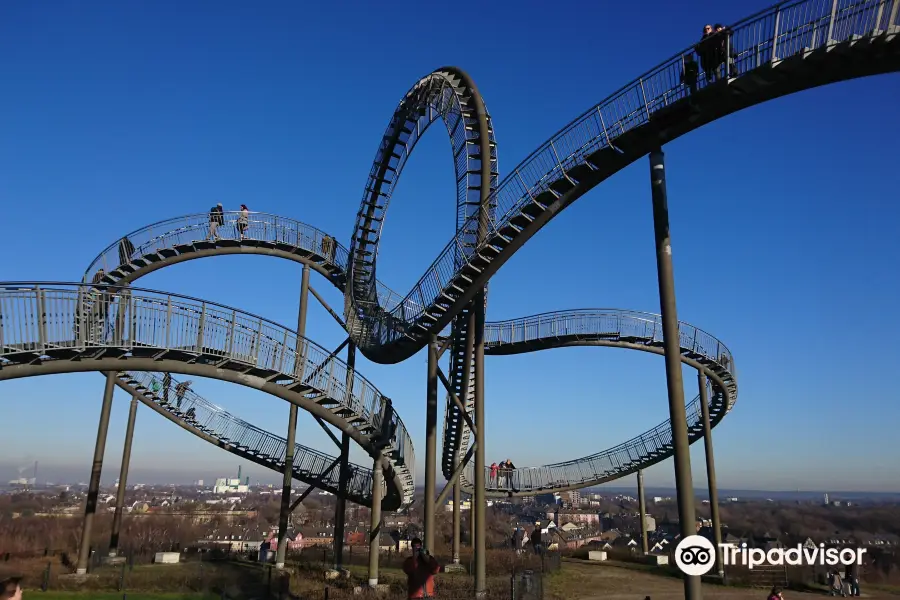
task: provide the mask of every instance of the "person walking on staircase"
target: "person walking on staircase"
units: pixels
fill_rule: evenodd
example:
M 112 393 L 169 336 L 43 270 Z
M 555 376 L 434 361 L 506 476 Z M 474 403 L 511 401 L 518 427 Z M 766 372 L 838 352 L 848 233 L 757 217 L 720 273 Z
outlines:
M 193 381 L 186 381 L 179 383 L 176 387 L 176 407 L 180 409 L 181 405 L 183 399 L 190 387 Z
M 169 373 L 165 373 L 163 377 L 163 398 L 162 403 L 167 404 L 169 400 L 169 392 L 172 382 L 171 376 Z
M 249 224 L 249 210 L 246 204 L 241 204 L 241 205 L 237 222 L 237 227 L 239 234 L 239 238 L 242 242 L 245 238 L 245 234 L 248 228 Z
M 207 239 L 215 242 L 219 240 L 217 232 L 218 227 L 224 224 L 224 213 L 222 204 L 219 203 L 209 211 L 209 232 Z

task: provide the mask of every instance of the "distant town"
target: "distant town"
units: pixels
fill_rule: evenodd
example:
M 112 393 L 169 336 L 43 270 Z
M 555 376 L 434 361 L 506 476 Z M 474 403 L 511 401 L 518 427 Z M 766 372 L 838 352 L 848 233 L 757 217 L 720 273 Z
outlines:
M 238 466 L 233 474 L 210 481 L 198 480 L 192 485 L 134 483 L 127 486 L 125 506 L 127 526 L 135 532 L 145 523 L 168 521 L 179 525 L 167 529 L 165 539 L 148 534 L 126 536 L 147 544 L 210 545 L 233 551 L 256 552 L 276 538 L 281 486 L 253 484 Z M 721 499 L 723 541 L 767 548 L 799 544 L 864 545 L 874 550 L 900 547 L 900 503 L 896 499 L 874 496 L 804 493 L 799 498 L 769 497 L 759 491 L 748 496 L 731 495 L 725 490 Z M 536 528 L 540 530 L 549 550 L 573 550 L 583 547 L 638 553 L 641 548 L 641 529 L 636 492 L 589 489 L 488 502 L 488 541 L 492 547 L 524 547 Z M 59 518 L 71 517 L 71 528 L 77 528 L 84 510 L 86 483 L 55 483 L 38 481 L 36 470 L 30 476 L 11 479 L 0 494 L 0 538 L 5 539 L 6 551 L 16 551 L 12 523 L 30 520 L 33 532 L 41 528 L 39 521 L 53 522 L 43 537 L 50 545 L 66 528 Z M 315 547 L 330 548 L 334 542 L 335 499 L 329 492 L 314 490 L 293 512 L 288 535 L 292 551 Z M 673 494 L 656 493 L 651 487 L 647 496 L 646 530 L 651 553 L 667 554 L 679 537 L 678 511 Z M 385 552 L 405 552 L 411 539 L 422 535 L 423 501 L 420 489 L 414 504 L 403 511 L 384 515 L 380 546 Z M 368 544 L 369 509 L 348 503 L 344 545 L 361 546 Z M 438 550 L 450 548 L 452 500 L 445 504 L 437 516 Z M 700 535 L 712 537 L 708 500 L 699 501 L 696 529 Z M 98 513 L 113 513 L 118 482 L 101 490 Z M 464 521 L 471 507 L 469 498 L 459 505 Z M 291 491 L 294 499 L 306 491 L 303 485 Z

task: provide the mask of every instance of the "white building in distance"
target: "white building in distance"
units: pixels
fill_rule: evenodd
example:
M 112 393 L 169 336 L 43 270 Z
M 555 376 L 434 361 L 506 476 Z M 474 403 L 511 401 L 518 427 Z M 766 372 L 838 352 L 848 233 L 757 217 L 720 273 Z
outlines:
M 223 494 L 248 493 L 250 487 L 246 484 L 242 484 L 240 478 L 217 478 L 214 490 L 214 494 Z

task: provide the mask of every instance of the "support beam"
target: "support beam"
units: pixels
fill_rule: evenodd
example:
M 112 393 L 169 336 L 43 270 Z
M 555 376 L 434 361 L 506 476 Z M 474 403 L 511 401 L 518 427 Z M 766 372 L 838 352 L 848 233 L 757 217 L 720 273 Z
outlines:
M 707 379 L 702 371 L 698 371 L 698 383 L 700 394 L 701 411 L 703 423 L 704 443 L 709 497 L 712 523 L 714 534 L 714 541 L 716 548 L 717 571 L 719 576 L 724 579 L 724 564 L 721 545 L 722 541 L 715 467 L 711 427 L 708 402 Z
M 76 568 L 76 574 L 86 574 L 89 560 L 92 528 L 98 498 L 103 459 L 104 455 L 114 389 L 115 385 L 115 372 L 109 370 L 106 374 L 106 379 L 97 436 L 87 497 L 82 531 Z
M 436 336 L 432 333 L 428 339 L 426 419 L 425 487 L 424 494 L 424 548 L 434 554 L 435 500 L 437 431 L 438 395 L 438 359 L 437 355 L 438 347 Z
M 330 465 L 315 481 L 311 483 L 307 489 L 301 494 L 301 496 L 290 505 L 290 511 L 293 512 L 312 491 L 317 488 L 326 477 L 337 467 L 340 462 L 340 457 L 337 457 Z
M 335 570 L 340 570 L 343 566 L 343 555 L 346 512 L 346 500 L 349 472 L 349 445 L 350 439 L 348 435 L 342 432 L 341 437 L 341 444 L 339 482 L 336 504 L 334 539 Z M 348 397 L 352 397 L 355 372 L 356 346 L 350 342 L 347 347 L 347 368 L 345 386 Z
M 323 362 L 319 365 L 307 376 L 303 379 L 303 383 L 306 384 L 331 362 L 352 340 L 348 337 L 333 351 L 329 355 Z
M 453 485 L 453 508 L 452 527 L 453 531 L 452 544 L 452 564 L 460 564 L 460 548 L 461 516 L 460 508 L 461 500 L 461 488 L 458 479 Z
M 475 544 L 475 536 L 476 526 L 475 517 L 474 498 L 474 494 L 470 494 L 469 529 L 470 529 L 469 536 L 469 546 L 474 552 Z
M 438 350 L 438 361 L 442 357 L 445 351 L 451 347 L 452 343 L 452 337 L 448 336 L 441 344 Z
M 661 148 L 651 152 L 649 156 L 654 226 L 657 260 L 658 282 L 663 330 L 666 373 L 674 455 L 676 486 L 681 538 L 696 535 L 695 523 L 696 517 L 690 458 L 690 454 L 683 386 L 677 312 L 667 200 L 664 153 Z M 700 577 L 684 575 L 685 600 L 700 600 L 702 596 Z
M 287 533 L 291 511 L 290 502 L 293 474 L 293 464 L 296 442 L 297 406 L 291 403 L 289 409 L 289 416 L 287 438 L 283 476 L 283 482 L 279 521 L 278 537 L 275 564 L 276 569 L 284 569 L 288 542 Z
M 641 537 L 642 554 L 647 555 L 649 551 L 646 512 L 645 496 L 643 470 L 639 470 L 637 474 L 639 504 Z
M 435 501 L 433 506 L 439 507 L 445 500 L 452 487 L 457 483 L 464 468 L 467 466 L 471 459 L 475 450 L 475 443 L 468 449 L 467 453 L 462 460 L 456 466 L 450 478 Z
M 346 324 L 339 314 L 334 311 L 328 304 L 318 293 L 311 285 L 309 291 L 319 302 L 325 309 L 335 320 L 342 328 L 346 329 Z
M 372 501 L 369 538 L 369 587 L 374 588 L 378 585 L 379 569 L 379 556 L 381 525 L 381 507 L 383 488 L 383 474 L 379 456 L 373 462 L 372 493 Z
M 109 556 L 114 557 L 118 555 L 118 547 L 124 508 L 124 503 L 132 446 L 134 429 L 138 402 L 136 397 L 132 396 L 129 408 L 129 414 L 127 424 L 117 492 L 115 510 L 110 541 Z
M 476 427 L 467 411 L 465 406 L 457 395 L 453 391 L 449 381 L 439 367 L 437 369 L 437 375 L 445 389 L 453 401 L 457 406 L 461 412 L 463 419 L 474 435 L 476 431 Z M 465 392 L 467 387 L 467 383 L 463 383 L 463 392 Z M 463 373 L 461 376 L 468 378 L 468 373 Z
M 332 440 L 339 449 L 342 444 L 341 442 L 324 421 L 318 416 L 314 415 L 314 419 L 320 426 L 328 435 Z
M 279 525 L 275 565 L 277 569 L 284 569 L 288 542 L 287 533 L 291 511 L 290 500 L 293 475 L 293 465 L 296 442 L 296 431 L 298 408 L 295 404 L 291 403 L 289 407 L 289 413 L 283 474 L 283 484 L 279 520 Z M 310 271 L 309 265 L 303 265 L 298 313 L 297 335 L 305 338 L 308 307 L 308 298 Z
M 485 456 L 484 359 L 485 291 L 476 294 L 473 314 L 475 338 L 474 352 L 475 372 L 474 412 L 476 429 L 475 434 L 474 501 L 471 509 L 475 516 L 475 584 L 476 598 L 483 598 L 486 593 L 486 527 Z

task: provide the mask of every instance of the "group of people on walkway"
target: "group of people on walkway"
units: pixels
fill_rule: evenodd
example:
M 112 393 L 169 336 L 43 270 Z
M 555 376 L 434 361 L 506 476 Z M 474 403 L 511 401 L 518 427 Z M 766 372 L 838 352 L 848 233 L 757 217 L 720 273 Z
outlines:
M 490 481 L 489 486 L 493 488 L 503 488 L 512 490 L 514 486 L 513 478 L 515 467 L 511 460 L 507 459 L 506 461 L 502 461 L 499 465 L 495 462 L 490 465 Z
M 692 93 L 697 90 L 700 72 L 702 69 L 707 84 L 729 77 L 736 77 L 738 73 L 736 62 L 737 54 L 732 44 L 733 30 L 717 22 L 713 25 L 708 24 L 704 26 L 700 42 L 693 48 L 699 60 L 699 68 L 692 55 L 683 56 L 683 67 L 682 82 L 689 87 Z
M 206 240 L 215 242 L 219 240 L 218 229 L 225 224 L 223 204 L 219 203 L 209 210 L 209 230 Z M 312 245 L 309 249 L 315 251 L 331 262 L 335 262 L 336 243 L 334 238 L 329 235 L 323 235 L 319 243 L 319 248 L 316 248 L 316 240 L 309 240 Z M 235 226 L 238 240 L 253 239 L 248 233 L 250 222 L 250 212 L 246 204 L 241 204 Z M 276 218 L 275 237 L 281 241 L 283 237 L 287 237 L 286 233 L 293 230 L 284 226 L 278 227 Z M 296 230 L 297 246 L 301 245 L 300 231 Z
M 219 241 L 218 228 L 224 225 L 224 211 L 222 203 L 219 203 L 210 209 L 209 214 L 209 233 L 206 240 L 215 241 Z M 240 240 L 244 241 L 249 225 L 249 210 L 246 204 L 241 204 L 236 223 L 236 229 Z

